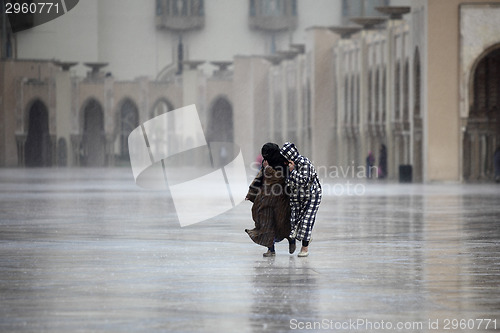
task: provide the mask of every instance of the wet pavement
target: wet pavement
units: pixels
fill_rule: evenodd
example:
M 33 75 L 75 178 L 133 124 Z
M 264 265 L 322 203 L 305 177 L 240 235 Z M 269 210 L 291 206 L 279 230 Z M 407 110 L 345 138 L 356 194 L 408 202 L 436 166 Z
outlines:
M 288 244 L 278 243 L 276 258 L 262 258 L 264 249 L 250 241 L 243 229 L 253 227 L 249 201 L 205 222 L 180 228 L 169 192 L 139 189 L 134 183 L 130 169 L 0 169 L 0 332 L 247 332 L 326 331 L 475 332 L 500 330 L 500 186 L 493 184 L 472 185 L 450 184 L 417 185 L 351 182 L 351 189 L 344 182 L 324 183 L 325 194 L 318 215 L 308 258 L 288 254 Z

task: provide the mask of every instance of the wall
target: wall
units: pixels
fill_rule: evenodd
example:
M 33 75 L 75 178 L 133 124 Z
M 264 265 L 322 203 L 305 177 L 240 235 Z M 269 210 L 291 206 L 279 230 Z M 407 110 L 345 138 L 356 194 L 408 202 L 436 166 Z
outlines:
M 465 1 L 455 0 L 445 1 L 428 1 L 427 20 L 428 29 L 427 33 L 428 47 L 427 60 L 428 64 L 426 81 L 428 92 L 426 125 L 427 129 L 427 180 L 458 181 L 462 179 L 461 157 L 462 153 L 462 143 L 460 113 L 461 108 L 460 83 L 464 75 L 461 69 L 460 57 L 461 53 L 460 16 L 460 5 Z M 486 24 L 486 30 L 476 31 L 479 38 L 474 40 L 484 40 L 485 35 L 490 36 L 493 28 Z M 466 3 L 484 3 L 480 0 L 473 0 Z M 475 21 L 484 21 L 484 17 L 480 15 Z M 489 22 L 499 22 L 497 19 Z M 471 39 L 468 34 L 464 37 Z M 464 54 L 468 59 L 470 55 Z M 473 29 L 469 33 L 474 34 Z M 489 1 L 499 3 L 500 1 Z M 473 49 L 477 46 L 473 44 Z
M 428 96 L 426 128 L 428 137 L 427 144 L 427 172 L 426 177 L 428 181 L 458 181 L 460 177 L 459 158 L 460 154 L 458 104 L 458 84 L 459 80 L 458 73 L 458 44 L 459 40 L 458 35 L 458 0 L 436 1 L 430 0 L 428 4 L 427 14 L 428 18 L 428 31 L 427 37 L 428 43 L 427 92 Z
M 339 37 L 327 29 L 323 28 L 308 29 L 309 37 L 314 41 L 314 49 L 307 52 L 312 52 L 313 69 L 311 81 L 312 87 L 312 110 L 311 114 L 312 134 L 312 158 L 317 165 L 326 166 L 331 166 L 339 162 L 333 160 L 334 152 L 333 152 L 335 137 L 334 126 L 335 122 L 333 110 L 333 95 L 334 91 L 333 86 L 333 72 L 332 49 L 334 43 Z
M 57 59 L 62 61 L 93 62 L 98 61 L 98 39 L 99 27 L 97 18 L 98 8 L 98 0 L 82 0 L 72 10 L 56 19 L 31 29 L 16 33 L 19 60 L 20 59 Z M 83 76 L 87 69 L 81 64 L 74 69 Z
M 129 80 L 141 76 L 147 76 L 153 80 L 161 70 L 173 62 L 174 49 L 177 48 L 178 36 L 175 32 L 157 29 L 155 25 L 155 0 L 108 0 L 104 1 L 90 0 L 83 0 L 73 9 L 59 18 L 37 27 L 17 34 L 19 59 L 55 59 L 81 62 L 73 71 L 82 77 L 88 69 L 83 66 L 83 62 L 110 62 L 105 71 L 110 71 L 119 80 Z M 252 30 L 248 26 L 249 1 L 209 0 L 205 2 L 205 25 L 203 29 L 184 33 L 185 59 L 210 61 L 230 60 L 236 55 L 268 54 L 270 50 L 271 34 Z M 297 28 L 292 33 L 280 32 L 275 35 L 277 50 L 288 49 L 290 43 L 305 43 L 305 29 L 313 25 L 331 25 L 338 24 L 340 17 L 340 1 L 316 0 L 312 7 L 310 0 L 298 0 L 299 19 Z M 213 68 L 207 63 L 202 68 L 206 71 Z

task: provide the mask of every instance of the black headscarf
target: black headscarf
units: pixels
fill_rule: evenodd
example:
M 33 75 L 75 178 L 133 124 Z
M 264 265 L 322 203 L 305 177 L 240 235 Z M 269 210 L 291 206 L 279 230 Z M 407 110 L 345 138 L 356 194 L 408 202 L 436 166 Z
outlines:
M 261 148 L 261 153 L 264 160 L 267 160 L 268 164 L 276 170 L 278 170 L 284 173 L 286 172 L 288 163 L 287 159 L 280 154 L 280 148 L 277 144 L 273 143 L 267 143 Z

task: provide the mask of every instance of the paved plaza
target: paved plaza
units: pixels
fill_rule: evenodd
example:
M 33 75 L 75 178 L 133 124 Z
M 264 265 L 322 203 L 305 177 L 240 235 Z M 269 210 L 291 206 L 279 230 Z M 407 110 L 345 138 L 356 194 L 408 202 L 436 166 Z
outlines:
M 307 259 L 289 255 L 287 243 L 278 243 L 276 258 L 262 258 L 263 248 L 251 242 L 244 229 L 253 227 L 250 202 L 243 202 L 233 209 L 201 223 L 180 228 L 169 191 L 145 190 L 135 185 L 130 169 L 0 169 L 0 332 L 258 332 L 321 331 L 363 332 L 367 331 L 434 332 L 475 332 L 500 330 L 500 185 L 492 184 L 407 184 L 324 180 L 325 191 Z

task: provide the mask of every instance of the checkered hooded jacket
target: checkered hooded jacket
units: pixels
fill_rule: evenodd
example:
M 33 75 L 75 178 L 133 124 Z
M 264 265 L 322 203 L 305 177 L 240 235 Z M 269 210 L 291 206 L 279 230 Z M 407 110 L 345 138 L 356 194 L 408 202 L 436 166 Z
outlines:
M 299 240 L 310 240 L 311 235 L 315 220 L 317 211 L 321 202 L 322 194 L 321 186 L 314 166 L 308 158 L 301 155 L 293 143 L 286 142 L 279 152 L 287 159 L 293 161 L 295 165 L 294 169 L 289 174 L 287 181 L 290 197 L 291 219 L 291 232 L 290 236 Z

